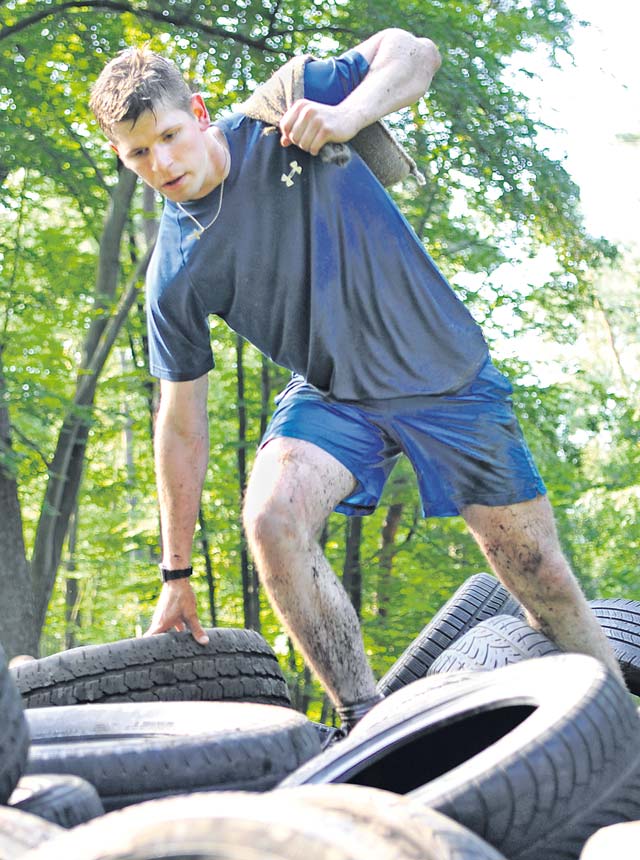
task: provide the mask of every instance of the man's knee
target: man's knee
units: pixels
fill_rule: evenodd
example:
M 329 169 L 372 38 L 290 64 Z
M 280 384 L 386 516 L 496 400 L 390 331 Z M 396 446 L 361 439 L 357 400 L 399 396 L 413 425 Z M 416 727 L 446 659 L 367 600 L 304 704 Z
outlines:
M 266 500 L 261 500 L 260 504 L 254 504 L 248 493 L 243 510 L 243 522 L 246 536 L 250 547 L 255 554 L 273 553 L 282 548 L 299 543 L 304 532 L 304 528 L 301 519 L 296 517 L 293 506 L 289 500 L 277 496 L 273 496 Z

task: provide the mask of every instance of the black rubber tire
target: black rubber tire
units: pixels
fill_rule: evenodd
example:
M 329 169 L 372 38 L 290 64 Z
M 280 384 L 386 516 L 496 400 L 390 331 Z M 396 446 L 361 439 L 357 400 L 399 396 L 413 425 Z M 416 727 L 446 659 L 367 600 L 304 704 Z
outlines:
M 11 671 L 27 708 L 69 705 L 87 703 L 173 701 L 246 701 L 287 706 L 291 704 L 288 688 L 274 652 L 259 633 L 249 629 L 215 628 L 207 630 L 209 642 L 206 646 L 198 645 L 189 633 L 171 633 L 76 648 L 17 666 Z
M 19 692 L 8 670 L 4 652 L 0 646 L 0 803 L 6 803 L 24 771 L 27 759 L 29 740 L 28 726 Z
M 487 573 L 478 573 L 466 580 L 413 641 L 377 684 L 377 691 L 386 696 L 412 682 L 424 677 L 435 659 L 464 633 L 480 621 L 500 613 L 507 602 L 513 600 L 509 591 L 493 576 Z
M 65 833 L 64 829 L 37 816 L 12 807 L 0 806 L 0 860 L 13 860 L 46 842 Z
M 329 801 L 315 803 L 294 792 L 274 792 L 255 796 L 230 792 L 189 796 L 151 802 L 110 814 L 89 824 L 81 826 L 30 854 L 28 860 L 59 860 L 62 856 L 79 860 L 157 860 L 170 857 L 182 860 L 334 860 L 469 860 L 501 860 L 490 848 L 486 853 L 462 854 L 457 851 L 433 852 L 429 843 L 439 848 L 445 841 L 432 838 L 431 825 L 435 820 L 444 834 L 459 833 L 453 823 L 449 826 L 435 813 L 417 808 L 410 801 L 365 789 L 360 789 L 370 798 L 379 793 L 368 815 L 360 808 L 354 810 Z M 396 819 L 384 807 L 387 802 L 392 804 Z M 472 836 L 466 844 L 473 844 Z
M 618 824 L 603 828 L 596 832 L 586 843 L 580 856 L 580 860 L 636 860 L 639 854 L 640 838 L 640 820 Z
M 85 780 L 73 775 L 36 774 L 22 777 L 9 800 L 9 806 L 39 817 L 65 828 L 70 828 L 103 815 L 105 810 L 95 787 Z
M 31 731 L 32 741 L 27 768 L 28 773 L 70 773 L 81 777 L 94 785 L 106 809 L 111 810 L 152 798 L 189 791 L 226 790 L 264 791 L 273 787 L 288 774 L 320 751 L 320 736 L 305 716 L 292 709 L 252 703 L 216 702 L 173 702 L 40 708 L 26 712 Z
M 630 691 L 640 697 L 640 601 L 612 598 L 591 600 L 589 604 L 613 648 Z
M 504 860 L 502 855 L 487 843 L 462 825 L 410 798 L 382 790 L 355 785 L 335 785 L 306 785 L 288 789 L 284 788 L 275 790 L 282 794 L 283 802 L 288 806 L 291 801 L 302 802 L 332 814 L 344 816 L 350 820 L 359 822 L 367 829 L 376 829 L 383 837 L 400 845 L 409 839 L 413 840 L 418 849 L 417 854 L 422 860 Z
M 547 637 L 532 628 L 524 620 L 506 615 L 500 615 L 484 620 L 468 631 L 454 643 L 435 660 L 428 671 L 428 676 L 452 672 L 487 671 L 520 662 L 527 659 L 561 653 L 559 648 Z
M 414 797 L 466 826 L 512 860 L 565 860 L 576 857 L 588 836 L 602 826 L 640 817 L 640 720 L 630 697 L 599 661 L 583 655 L 566 654 L 528 660 L 490 672 L 444 676 L 453 679 L 450 684 L 434 685 L 437 676 L 409 685 L 378 704 L 344 741 L 337 743 L 282 781 L 282 786 L 316 783 L 345 782 L 381 788 Z
M 607 637 L 614 651 L 630 692 L 640 697 L 640 601 L 615 598 L 600 598 L 588 601 L 590 607 Z M 511 596 L 501 609 L 499 614 L 509 614 L 524 620 L 525 614 L 522 605 Z

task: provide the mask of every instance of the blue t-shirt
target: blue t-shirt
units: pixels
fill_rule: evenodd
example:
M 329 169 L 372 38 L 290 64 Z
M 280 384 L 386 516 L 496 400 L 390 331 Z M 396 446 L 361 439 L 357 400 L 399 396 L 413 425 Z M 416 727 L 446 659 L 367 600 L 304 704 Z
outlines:
M 338 400 L 377 400 L 457 391 L 471 380 L 487 357 L 487 347 L 478 326 L 454 293 L 389 195 L 355 152 L 346 167 L 329 164 L 293 146 L 282 148 L 279 134 L 263 135 L 263 124 L 238 113 L 215 122 L 228 141 L 231 163 L 219 219 L 197 241 L 192 238 L 194 223 L 170 201 L 166 201 L 147 281 L 149 340 L 151 373 L 161 378 L 178 381 L 198 378 L 214 367 L 208 316 L 216 315 L 272 359 Z M 333 61 L 311 61 L 305 68 L 305 96 L 336 105 L 360 83 L 368 71 L 366 60 L 354 50 Z M 202 223 L 207 225 L 219 207 L 219 187 L 203 198 L 183 205 Z

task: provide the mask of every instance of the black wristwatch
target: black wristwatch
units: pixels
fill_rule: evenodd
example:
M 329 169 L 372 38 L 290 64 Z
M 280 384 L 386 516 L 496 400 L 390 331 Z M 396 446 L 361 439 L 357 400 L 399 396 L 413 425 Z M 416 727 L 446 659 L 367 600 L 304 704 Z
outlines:
M 165 568 L 163 565 L 159 565 L 162 579 L 164 583 L 171 581 L 190 577 L 192 575 L 193 571 L 192 567 L 181 569 L 173 570 Z

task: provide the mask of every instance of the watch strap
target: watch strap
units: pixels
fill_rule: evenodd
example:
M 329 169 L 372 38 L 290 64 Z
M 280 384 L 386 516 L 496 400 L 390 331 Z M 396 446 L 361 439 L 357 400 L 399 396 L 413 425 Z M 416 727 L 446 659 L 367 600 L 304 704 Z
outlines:
M 164 583 L 171 581 L 190 577 L 194 571 L 191 566 L 187 568 L 174 570 L 168 569 L 161 565 L 160 564 L 160 569 L 162 580 Z

